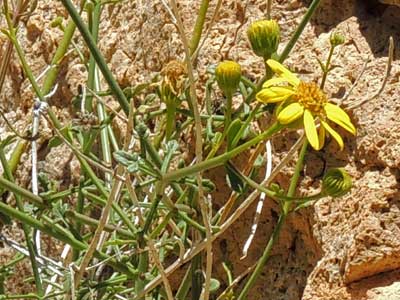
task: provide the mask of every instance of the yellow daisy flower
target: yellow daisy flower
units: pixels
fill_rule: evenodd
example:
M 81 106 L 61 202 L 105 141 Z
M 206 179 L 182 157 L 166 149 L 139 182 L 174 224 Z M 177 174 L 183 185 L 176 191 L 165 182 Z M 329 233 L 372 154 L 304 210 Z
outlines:
M 339 134 L 328 124 L 328 120 L 332 121 L 354 135 L 356 134 L 356 130 L 349 117 L 346 112 L 336 105 L 329 102 L 326 95 L 315 83 L 302 81 L 295 75 L 277 61 L 269 59 L 267 63 L 277 76 L 265 82 L 262 89 L 256 96 L 257 100 L 266 103 L 276 103 L 288 100 L 289 104 L 282 109 L 278 114 L 277 118 L 280 123 L 286 125 L 291 123 L 302 117 L 306 135 L 309 142 L 315 150 L 319 150 L 323 147 L 325 139 L 326 131 L 336 140 L 342 150 L 344 146 L 343 140 Z M 316 121 L 320 122 L 320 127 L 317 129 Z

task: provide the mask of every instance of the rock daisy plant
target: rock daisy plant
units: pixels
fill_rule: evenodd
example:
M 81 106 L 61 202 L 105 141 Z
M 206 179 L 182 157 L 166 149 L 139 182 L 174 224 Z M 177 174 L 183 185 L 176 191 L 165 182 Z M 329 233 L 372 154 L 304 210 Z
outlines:
M 0 267 L 0 299 L 11 299 L 88 299 L 178 299 L 245 299 L 268 261 L 273 246 L 288 215 L 322 197 L 340 197 L 351 189 L 351 178 L 342 168 L 328 170 L 322 179 L 320 192 L 313 195 L 296 195 L 306 151 L 320 150 L 324 145 L 326 135 L 332 136 L 343 150 L 344 143 L 334 124 L 355 135 L 356 129 L 346 112 L 330 101 L 323 91 L 324 82 L 331 68 L 330 62 L 334 48 L 344 42 L 342 35 L 332 35 L 330 51 L 326 63 L 322 64 L 322 84 L 304 82 L 282 65 L 290 53 L 319 4 L 321 0 L 313 0 L 302 20 L 284 49 L 279 54 L 281 31 L 276 20 L 259 20 L 252 23 L 246 31 L 250 46 L 265 68 L 265 76 L 258 82 L 251 81 L 238 63 L 231 58 L 208 68 L 208 80 L 202 90 L 202 76 L 196 76 L 194 62 L 198 64 L 209 59 L 195 59 L 207 52 L 200 50 L 209 1 L 202 0 L 191 38 L 187 39 L 188 28 L 183 28 L 179 10 L 174 0 L 163 2 L 172 4 L 167 10 L 181 35 L 185 56 L 166 64 L 152 80 L 122 89 L 98 47 L 98 31 L 106 5 L 117 5 L 117 1 L 82 1 L 83 8 L 77 9 L 71 0 L 60 0 L 71 18 L 65 27 L 59 17 L 55 23 L 64 33 L 42 87 L 35 77 L 19 39 L 26 31 L 17 32 L 18 18 L 34 16 L 28 5 L 31 1 L 15 1 L 21 5 L 8 6 L 8 0 L 0 2 L 7 26 L 0 31 L 10 40 L 7 49 L 14 49 L 39 102 L 43 103 L 59 78 L 59 62 L 77 49 L 72 39 L 82 37 L 90 53 L 90 58 L 81 60 L 88 70 L 88 78 L 74 101 L 81 115 L 95 115 L 94 121 L 58 119 L 53 103 L 40 114 L 53 129 L 54 136 L 43 144 L 50 148 L 64 145 L 80 164 L 79 182 L 73 179 L 67 187 L 54 181 L 45 169 L 32 173 L 32 182 L 40 187 L 33 193 L 13 179 L 23 152 L 36 137 L 22 135 L 8 122 L 9 126 L 16 135 L 0 142 L 0 162 L 3 173 L 0 177 L 0 192 L 9 191 L 16 201 L 0 201 L 0 228 L 15 222 L 22 222 L 26 244 L 17 245 L 0 230 L 0 240 L 24 253 Z M 228 267 L 232 262 L 223 262 L 230 286 L 223 292 L 216 277 L 213 242 L 231 227 L 234 221 L 248 209 L 261 193 L 278 203 L 280 216 L 271 237 L 255 267 L 246 278 L 239 279 Z M 276 169 L 261 184 L 255 181 L 262 165 L 271 160 L 271 141 L 272 136 L 283 135 L 288 127 L 304 130 L 308 139 L 300 139 Z M 30 258 L 36 294 L 8 295 L 5 286 L 16 264 L 26 256 Z M 220 210 L 213 206 L 215 184 L 204 171 L 217 168 L 226 176 L 214 176 L 220 180 L 226 179 L 230 189 L 228 198 Z M 287 191 L 272 182 L 283 166 L 292 159 L 299 148 L 298 158 Z M 38 232 L 45 233 L 52 243 L 64 246 L 63 257 L 54 263 L 46 259 Z M 174 272 L 185 264 L 187 269 L 177 290 L 173 290 L 169 281 Z M 273 109 L 276 113 L 266 130 L 257 130 L 258 119 Z M 0 75 L 8 68 L 11 55 L 3 55 L 0 64 Z M 8 161 L 5 150 L 15 139 L 19 143 Z M 112 95 L 119 107 L 115 108 L 101 97 Z M 247 153 L 240 165 L 233 159 L 241 153 Z M 204 106 L 197 102 L 200 90 L 204 92 Z M 99 81 L 98 70 L 102 73 L 107 88 Z M 32 167 L 37 153 L 32 146 Z M 39 143 L 48 138 L 40 133 Z

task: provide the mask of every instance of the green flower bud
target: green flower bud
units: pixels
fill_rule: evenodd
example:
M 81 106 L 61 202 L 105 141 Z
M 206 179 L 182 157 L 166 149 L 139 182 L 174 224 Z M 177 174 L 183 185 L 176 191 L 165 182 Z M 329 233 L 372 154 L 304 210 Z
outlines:
M 215 71 L 216 80 L 220 88 L 224 93 L 225 95 L 232 94 L 236 91 L 239 85 L 241 77 L 241 68 L 239 64 L 233 61 L 226 60 L 218 64 L 218 65 Z
M 94 10 L 94 6 L 95 6 L 93 2 L 89 2 L 85 3 L 85 4 L 84 8 L 86 12 L 92 12 Z
M 57 16 L 50 24 L 50 25 L 52 28 L 59 27 L 61 28 L 63 25 L 63 18 L 61 16 Z
M 148 127 L 142 122 L 141 122 L 136 125 L 135 129 L 137 133 L 140 138 L 147 138 L 149 135 Z
M 341 34 L 337 32 L 333 32 L 330 37 L 330 42 L 332 47 L 336 47 L 337 46 L 345 43 L 345 37 Z
M 260 20 L 252 23 L 249 27 L 247 31 L 247 35 L 250 42 L 253 50 L 257 56 L 263 57 L 265 59 L 270 58 L 272 54 L 277 51 L 280 40 L 280 30 L 279 26 L 277 22 L 273 20 Z
M 324 194 L 334 197 L 339 197 L 345 194 L 351 189 L 352 185 L 352 181 L 350 175 L 342 168 L 334 168 L 329 170 L 324 176 L 322 183 L 322 190 Z

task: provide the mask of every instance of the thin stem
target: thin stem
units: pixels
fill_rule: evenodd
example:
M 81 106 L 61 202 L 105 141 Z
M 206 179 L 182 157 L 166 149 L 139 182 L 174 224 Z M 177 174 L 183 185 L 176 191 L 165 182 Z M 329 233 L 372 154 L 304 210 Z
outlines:
M 288 201 L 284 203 L 282 212 L 266 247 L 253 272 L 248 280 L 245 285 L 238 298 L 238 300 L 242 300 L 246 299 L 247 295 L 250 290 L 255 284 L 257 279 L 261 273 L 265 265 L 269 259 L 272 249 L 275 243 L 279 239 L 280 232 L 289 212 L 291 201 Z M 295 193 L 301 170 L 303 169 L 303 163 L 308 144 L 307 140 L 305 140 L 302 147 L 300 151 L 299 157 L 296 165 L 293 177 L 292 176 L 287 196 L 289 197 L 293 197 Z
M 99 225 L 99 221 L 77 212 L 71 210 L 66 212 L 65 216 L 70 219 L 74 220 L 78 223 L 82 223 L 92 227 L 96 229 Z M 122 229 L 119 228 L 112 225 L 107 224 L 104 228 L 105 231 L 112 232 L 116 231 L 117 233 L 122 235 L 133 239 L 137 237 L 134 235 L 130 231 Z
M 291 179 L 287 195 L 289 197 L 293 197 L 295 194 L 298 181 L 300 177 L 301 170 L 302 172 L 304 159 L 308 145 L 308 141 L 309 140 L 305 139 L 302 147 L 299 154 L 299 157 L 296 164 L 295 168 L 294 173 Z
M 104 227 L 108 221 L 113 204 L 117 204 L 121 195 L 121 191 L 123 183 L 122 180 L 117 178 L 114 181 L 105 206 L 103 209 L 102 214 L 99 221 L 98 227 L 97 227 L 88 249 L 83 258 L 79 270 L 75 275 L 74 282 L 76 290 L 80 283 L 82 277 L 94 254 L 96 249 L 101 249 L 104 240 L 101 239 Z M 124 140 L 124 150 L 127 151 L 129 147 L 132 137 L 132 133 L 134 125 L 133 122 L 133 105 L 130 105 L 128 114 L 130 121 L 126 130 Z M 124 167 L 121 164 L 117 169 L 116 174 L 122 177 L 125 173 Z
M 259 184 L 247 176 L 246 176 L 240 172 L 230 163 L 228 163 L 232 171 L 233 171 L 244 181 L 252 187 L 264 193 L 269 197 L 278 200 L 280 200 L 288 202 L 298 202 L 302 203 L 310 201 L 319 199 L 325 195 L 321 193 L 318 193 L 312 196 L 300 197 L 286 196 L 278 194 L 275 192 Z M 296 176 L 296 181 L 298 180 L 298 176 Z
M 279 60 L 282 63 L 288 56 L 300 37 L 306 25 L 307 25 L 321 1 L 322 0 L 313 0 L 302 20 L 296 29 L 290 40 L 280 55 Z
M 60 68 L 60 64 L 68 50 L 70 44 L 76 28 L 75 24 L 71 19 L 67 25 L 64 31 L 63 37 L 58 46 L 50 64 L 50 66 L 43 84 L 42 89 L 43 94 L 48 94 L 51 90 L 56 80 L 59 73 Z
M 15 209 L 8 205 L 0 201 L 0 211 L 11 216 L 11 217 L 20 221 L 23 223 L 52 236 L 61 241 L 71 245 L 73 247 L 82 250 L 86 249 L 86 245 L 82 242 L 72 238 L 68 236 L 63 235 L 55 231 L 53 227 L 47 226 L 38 220 L 20 211 Z
M 165 183 L 170 181 L 177 180 L 185 176 L 189 176 L 196 173 L 217 167 L 223 165 L 227 161 L 253 146 L 264 140 L 268 139 L 284 127 L 280 123 L 275 123 L 266 131 L 253 138 L 253 139 L 241 145 L 230 151 L 208 160 L 193 165 L 188 167 L 169 172 L 162 178 Z
M 194 72 L 190 52 L 189 43 L 186 37 L 181 17 L 178 10 L 177 5 L 175 0 L 171 0 L 172 9 L 176 19 L 178 31 L 179 31 L 185 52 L 185 60 L 187 68 L 190 85 L 190 101 L 193 112 L 195 124 L 195 134 L 196 138 L 195 143 L 196 162 L 201 163 L 203 159 L 203 149 L 202 130 L 202 126 L 198 104 L 195 85 Z M 206 235 L 207 243 L 206 250 L 207 256 L 204 289 L 203 300 L 209 300 L 211 275 L 212 271 L 212 244 L 211 240 L 212 232 L 210 218 L 211 211 L 205 201 L 204 193 L 202 183 L 202 176 L 201 171 L 198 171 L 196 176 L 198 187 L 198 204 L 199 202 L 202 217 L 206 230 Z
M 236 135 L 232 142 L 232 147 L 234 147 L 236 146 L 243 135 L 243 134 L 248 127 L 250 123 L 255 117 L 261 107 L 262 104 L 261 103 L 257 103 L 257 104 L 246 119 L 245 121 Z
M 40 221 L 20 211 L 15 209 L 8 205 L 0 201 L 0 212 L 7 214 L 13 218 L 36 229 L 53 237 L 58 240 L 68 244 L 75 249 L 82 251 L 87 249 L 87 245 L 86 244 L 74 238 L 72 234 L 67 233 L 66 229 L 60 230 L 59 226 L 53 224 L 45 225 Z M 106 254 L 98 250 L 94 252 L 94 256 L 100 259 L 107 260 L 107 264 L 113 267 L 120 272 L 126 274 L 130 276 L 135 276 L 137 272 L 130 267 L 111 258 Z
M 42 91 L 44 95 L 48 94 L 50 92 L 59 73 L 60 68 L 59 68 L 61 60 L 64 58 L 72 39 L 75 29 L 75 23 L 70 20 L 64 32 L 63 37 L 57 49 L 51 62 L 50 67 L 48 71 L 42 87 Z M 9 166 L 13 174 L 14 173 L 20 160 L 20 158 L 27 145 L 27 140 L 20 140 L 11 155 L 9 162 Z M 53 121 L 58 128 L 61 128 L 61 124 L 57 118 L 52 118 Z M 6 56 L 8 53 L 6 51 Z
M 209 0 L 202 0 L 197 17 L 195 25 L 193 30 L 192 37 L 190 41 L 190 55 L 194 54 L 199 44 L 203 29 L 209 5 Z
M 104 77 L 114 94 L 121 107 L 128 116 L 129 110 L 129 103 L 126 97 L 109 69 L 105 60 L 92 37 L 90 32 L 87 27 L 82 20 L 79 14 L 70 0 L 61 0 L 61 1 L 68 12 L 81 33 L 88 47 Z
M 11 181 L 8 180 L 1 176 L 0 177 L 0 187 L 1 187 L 14 193 L 29 201 L 39 208 L 44 208 L 45 204 L 42 198 L 19 186 Z
M 247 299 L 247 295 L 249 291 L 255 283 L 258 277 L 262 271 L 265 264 L 268 260 L 273 246 L 279 237 L 280 232 L 284 223 L 286 219 L 286 214 L 281 214 L 268 243 L 264 251 L 262 256 L 259 260 L 254 270 L 240 294 L 237 300 L 243 300 Z
M 98 40 L 99 26 L 101 13 L 102 9 L 101 5 L 101 1 L 96 1 L 94 5 L 93 11 L 89 12 L 92 22 L 91 29 L 91 33 L 93 41 L 97 44 Z M 87 85 L 88 89 L 95 91 L 93 92 L 98 92 L 98 86 L 96 87 L 95 77 L 96 73 L 96 62 L 92 53 L 89 59 L 89 69 L 88 74 Z M 88 95 L 85 100 L 85 109 L 90 112 L 92 111 L 92 101 L 93 97 L 92 95 Z
M 267 0 L 267 19 L 270 20 L 271 18 L 272 2 L 272 0 Z
M 231 92 L 226 94 L 226 98 L 225 115 L 224 127 L 224 131 L 225 133 L 228 129 L 231 123 L 232 117 L 232 94 Z
M 39 268 L 36 261 L 36 255 L 37 251 L 33 242 L 32 243 L 30 228 L 23 222 L 22 226 L 28 250 L 34 277 L 37 290 L 37 292 L 40 296 L 44 296 L 44 291 L 40 275 Z M 5 176 L 12 182 L 14 182 L 14 178 L 7 162 L 3 147 L 0 147 L 0 161 L 1 161 Z M 15 194 L 16 203 L 18 208 L 21 212 L 24 212 L 24 205 L 21 196 L 17 194 Z
M 96 250 L 96 249 L 101 249 L 101 245 L 98 245 L 101 235 L 106 224 L 108 220 L 109 214 L 112 207 L 112 203 L 117 202 L 120 195 L 121 184 L 120 180 L 115 180 L 115 181 L 108 197 L 106 205 L 103 209 L 102 214 L 95 232 L 90 244 L 82 260 L 79 270 L 75 275 L 74 282 L 76 290 L 79 287 L 80 281 Z M 119 167 L 116 173 L 123 173 L 123 168 Z
M 36 94 L 41 101 L 45 101 L 44 98 L 43 94 L 37 83 L 29 66 L 25 58 L 24 52 L 23 51 L 16 36 L 16 32 L 14 28 L 10 26 L 12 26 L 13 25 L 9 24 L 9 29 L 10 38 L 13 43 L 16 50 L 21 63 L 26 76 L 27 76 Z
M 334 46 L 331 46 L 330 49 L 326 64 L 325 64 L 323 72 L 323 76 L 321 82 L 321 86 L 320 84 L 321 91 L 324 88 L 327 77 L 329 72 L 331 60 L 334 52 Z

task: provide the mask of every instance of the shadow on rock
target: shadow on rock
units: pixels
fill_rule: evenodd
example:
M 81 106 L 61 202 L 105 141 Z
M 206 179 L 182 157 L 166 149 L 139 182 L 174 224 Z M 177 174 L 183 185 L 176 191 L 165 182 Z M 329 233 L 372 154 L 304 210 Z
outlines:
M 338 24 L 347 19 L 354 16 L 358 19 L 360 30 L 369 45 L 374 56 L 377 57 L 387 56 L 388 50 L 388 39 L 392 35 L 398 48 L 400 47 L 400 17 L 400 7 L 392 5 L 385 5 L 380 3 L 376 0 L 326 0 L 321 2 L 320 6 L 312 21 L 315 33 L 318 35 L 322 33 L 329 32 L 335 28 Z M 308 6 L 311 0 L 300 0 Z M 396 58 L 400 58 L 400 53 L 397 53 Z

